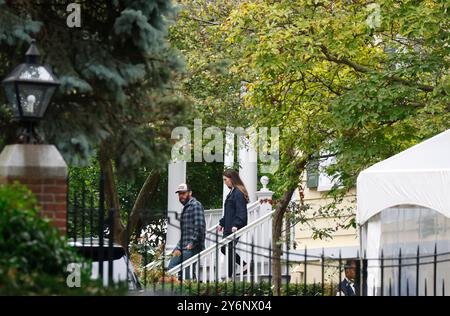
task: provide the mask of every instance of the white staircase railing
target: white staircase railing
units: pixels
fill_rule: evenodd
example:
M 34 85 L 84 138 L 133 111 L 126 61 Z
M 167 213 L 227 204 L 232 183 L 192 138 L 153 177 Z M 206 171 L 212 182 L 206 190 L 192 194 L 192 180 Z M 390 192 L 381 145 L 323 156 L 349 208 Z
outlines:
M 178 274 L 181 270 L 185 280 L 186 272 L 192 277 L 195 273 L 197 279 L 204 282 L 211 281 L 230 280 L 228 273 L 228 258 L 234 254 L 228 252 L 228 245 L 237 239 L 236 252 L 241 258 L 241 262 L 246 261 L 248 274 L 244 275 L 244 268 L 242 264 L 236 269 L 233 277 L 237 280 L 250 282 L 252 277 L 255 282 L 261 276 L 269 274 L 270 253 L 269 252 L 270 238 L 272 234 L 272 217 L 274 210 L 256 219 L 240 230 L 220 240 L 216 243 L 216 235 L 214 232 L 210 246 L 197 255 L 185 261 L 181 264 L 168 271 L 169 274 Z M 249 268 L 253 260 L 253 271 Z M 224 248 L 225 255 L 220 251 Z M 207 239 L 212 234 L 208 234 Z
M 228 267 L 228 260 L 234 253 L 229 253 L 230 243 L 236 242 L 235 251 L 240 257 L 247 265 L 247 273 L 244 277 L 244 267 L 241 263 L 238 268 L 234 269 L 233 280 L 248 280 L 259 281 L 261 277 L 267 277 L 270 272 L 271 255 L 272 227 L 272 216 L 274 212 L 271 204 L 273 192 L 268 189 L 267 185 L 269 181 L 268 177 L 263 176 L 260 180 L 263 187 L 260 191 L 256 192 L 257 197 L 257 201 L 248 204 L 247 209 L 248 225 L 234 233 L 224 238 L 216 232 L 216 227 L 223 215 L 223 209 L 217 209 L 205 210 L 205 218 L 207 227 L 205 245 L 205 250 L 168 271 L 169 274 L 178 274 L 181 270 L 184 280 L 188 270 L 191 277 L 195 274 L 196 280 L 211 281 L 229 280 Z M 145 266 L 145 269 L 151 269 L 157 266 L 156 262 L 152 262 Z M 195 266 L 197 271 L 193 271 Z
M 205 249 L 215 244 L 216 238 L 216 229 L 219 222 L 223 215 L 223 209 L 210 209 L 205 211 L 205 215 L 206 227 L 209 227 L 206 232 L 205 241 Z M 255 201 L 247 205 L 247 209 L 248 221 L 250 223 L 254 221 L 261 216 L 261 210 L 259 201 Z M 151 262 L 144 267 L 147 269 L 153 269 L 157 266 L 157 262 Z M 173 250 L 169 250 L 165 255 L 169 255 Z M 220 235 L 219 239 L 222 237 Z M 179 218 L 178 221 L 179 224 Z
M 206 226 L 208 229 L 217 224 L 222 217 L 223 215 L 223 209 L 221 208 L 219 209 L 209 209 L 204 211 L 205 216 Z
M 208 227 L 206 233 L 205 248 L 207 248 L 211 245 L 215 243 L 215 234 L 217 226 L 219 222 L 223 215 L 223 209 L 214 209 L 210 210 L 205 210 L 206 227 Z M 247 209 L 248 223 L 249 223 L 260 217 L 260 208 L 259 206 L 260 204 L 258 200 L 247 205 Z

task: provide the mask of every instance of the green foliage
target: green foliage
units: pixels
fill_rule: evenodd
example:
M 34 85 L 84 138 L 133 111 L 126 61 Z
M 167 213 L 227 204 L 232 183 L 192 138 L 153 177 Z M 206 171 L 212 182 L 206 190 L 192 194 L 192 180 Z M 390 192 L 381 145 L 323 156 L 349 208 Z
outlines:
M 34 34 L 38 33 L 42 26 L 41 22 L 30 19 L 26 20 L 17 19 L 14 14 L 10 13 L 7 9 L 7 6 L 3 0 L 0 2 L 0 6 L 4 19 L 0 19 L 0 43 L 4 42 L 11 47 L 19 42 L 30 42 Z
M 205 126 L 216 126 L 223 129 L 227 126 L 235 126 L 247 127 L 251 125 L 253 116 L 252 111 L 240 107 L 242 82 L 246 77 L 233 75 L 229 70 L 234 61 L 227 55 L 225 50 L 228 45 L 225 41 L 225 37 L 220 35 L 220 28 L 236 5 L 235 1 L 201 1 L 175 0 L 178 10 L 175 24 L 170 27 L 169 39 L 171 44 L 183 54 L 186 61 L 186 71 L 180 79 L 182 92 L 188 97 L 192 104 L 192 111 L 189 118 L 201 118 Z
M 89 296 L 126 295 L 128 288 L 123 284 L 115 285 L 108 288 L 104 288 L 100 281 L 91 280 L 86 272 L 82 272 L 81 277 L 81 286 L 70 288 L 66 285 L 66 276 L 54 275 L 38 272 L 32 272 L 29 274 L 23 274 L 13 269 L 4 270 L 0 266 L 0 271 L 5 274 L 0 278 L 0 295 L 16 296 L 20 295 L 47 296 L 51 295 L 66 296 Z
M 223 181 L 222 177 L 223 169 L 223 163 L 192 162 L 187 164 L 187 181 L 191 186 L 195 198 L 200 201 L 205 209 L 222 208 Z
M 231 1 L 224 4 L 219 1 L 196 1 L 194 5 L 186 1 L 179 1 L 182 8 L 178 24 L 171 37 L 187 55 L 188 69 L 193 73 L 186 83 L 185 89 L 211 108 L 210 112 L 215 115 L 233 108 L 233 117 L 242 115 L 256 127 L 275 126 L 280 127 L 280 166 L 278 172 L 270 178 L 277 199 L 298 184 L 302 171 L 300 167 L 318 152 L 336 153 L 337 164 L 328 169 L 329 174 L 340 178 L 343 188 L 336 188 L 329 193 L 336 200 L 322 211 L 332 216 L 341 212 L 337 202 L 354 186 L 359 172 L 367 167 L 450 127 L 449 70 L 450 55 L 448 1 L 378 1 L 380 16 L 364 2 L 356 1 L 256 1 Z M 231 102 L 238 85 L 243 80 L 248 91 L 241 102 Z M 351 226 L 352 220 L 347 218 L 345 222 L 336 225 Z M 217 65 L 227 65 L 220 71 L 215 71 Z M 228 97 L 222 97 L 220 91 L 229 93 Z
M 38 216 L 38 211 L 36 207 L 36 201 L 29 190 L 19 185 L 13 186 L 4 186 L 0 187 L 0 249 L 2 265 L 8 265 L 16 267 L 23 273 L 28 273 L 35 270 L 47 273 L 59 273 L 72 259 L 73 253 L 60 235 L 58 230 L 50 227 L 48 220 L 42 219 Z
M 88 166 L 83 167 L 73 166 L 69 166 L 69 204 L 72 209 L 75 204 L 75 197 L 76 195 L 78 206 L 82 204 L 83 191 L 85 195 L 85 207 L 89 208 L 92 202 L 92 206 L 98 210 L 100 169 L 97 160 L 93 159 Z M 146 202 L 142 211 L 138 225 L 135 230 L 130 236 L 133 241 L 138 238 L 141 231 L 148 225 L 154 225 L 161 226 L 160 221 L 165 215 L 167 200 L 167 172 L 162 172 L 154 193 L 151 199 Z M 140 190 L 150 170 L 144 167 L 132 172 L 137 175 L 131 179 L 124 176 L 118 177 L 117 186 L 118 196 L 121 208 L 120 216 L 123 223 L 127 226 L 128 216 L 132 210 Z M 94 232 L 94 236 L 98 235 L 97 226 L 98 212 L 93 212 Z M 86 218 L 85 229 L 86 234 L 90 234 L 90 224 L 89 213 L 85 213 Z M 72 234 L 74 215 L 69 215 L 69 234 Z M 78 215 L 78 233 L 81 237 L 82 229 L 80 221 L 81 213 L 81 208 Z M 163 232 L 157 232 L 157 237 L 164 236 Z
M 76 295 L 99 294 L 116 294 L 123 293 L 123 287 L 103 289 L 101 283 L 90 280 L 90 274 L 89 261 L 81 270 L 81 288 L 69 288 L 66 283 L 68 263 L 83 263 L 83 259 L 67 243 L 66 239 L 60 235 L 60 231 L 51 226 L 48 220 L 40 217 L 36 205 L 36 199 L 26 187 L 17 184 L 13 185 L 0 185 L 0 295 Z
M 117 170 L 131 179 L 140 166 L 150 166 L 154 169 L 163 167 L 168 159 L 170 144 L 167 140 L 172 128 L 180 124 L 183 119 L 186 105 L 181 95 L 174 93 L 175 84 L 172 80 L 184 65 L 178 53 L 169 46 L 167 40 L 167 30 L 173 11 L 171 0 L 156 0 L 146 1 L 134 0 L 81 2 L 82 28 L 69 28 L 66 24 L 67 13 L 62 2 L 28 1 L 10 2 L 1 3 L 0 18 L 0 79 L 9 73 L 15 65 L 23 61 L 24 54 L 32 38 L 36 38 L 42 57 L 42 62 L 51 65 L 55 74 L 62 83 L 39 130 L 46 142 L 55 144 L 69 163 L 75 165 L 87 165 L 98 145 L 102 144 L 107 148 L 108 158 L 114 160 Z M 0 115 L 0 126 L 4 143 L 14 142 L 17 126 L 8 117 Z M 0 105 L 6 104 L 5 94 L 0 94 Z
M 203 205 L 205 209 L 216 208 L 221 207 L 223 185 L 222 182 L 223 163 L 188 163 L 187 170 L 187 182 L 190 183 L 193 190 L 193 194 Z M 84 189 L 87 196 L 98 197 L 99 177 L 100 173 L 97 161 L 93 159 L 89 165 L 84 167 L 70 166 L 69 170 L 70 199 L 70 205 L 74 205 L 73 192 L 79 195 Z M 117 185 L 120 203 L 121 207 L 125 210 L 131 210 L 139 192 L 145 180 L 146 175 L 151 171 L 144 167 L 134 172 L 137 176 L 132 180 L 124 176 L 118 178 Z M 165 213 L 167 201 L 167 171 L 165 170 L 161 175 L 154 197 L 146 207 L 153 209 L 156 217 Z M 205 183 L 210 184 L 205 187 Z M 126 213 L 121 215 L 126 217 Z
M 268 296 L 273 295 L 271 283 L 266 282 L 254 282 L 256 283 L 236 281 L 234 285 L 232 281 L 226 282 L 218 282 L 216 287 L 216 283 L 212 282 L 202 283 L 204 282 L 198 283 L 195 281 L 184 281 L 182 285 L 178 282 L 174 280 L 173 286 L 170 282 L 166 282 L 164 285 L 160 282 L 153 286 L 148 287 L 155 289 L 157 293 L 160 293 L 172 291 L 176 295 L 207 296 Z M 321 284 L 296 284 L 290 283 L 289 286 L 283 285 L 281 289 L 281 296 L 322 296 L 322 289 Z M 324 289 L 324 295 L 327 296 L 333 295 L 330 284 L 325 284 Z
M 156 246 L 151 245 L 146 237 L 140 242 L 142 243 L 136 245 L 137 254 L 139 255 L 134 255 L 138 257 L 135 265 L 137 268 L 138 277 L 143 285 L 152 284 L 158 283 L 165 274 L 165 265 L 171 260 L 171 255 L 164 254 L 165 250 L 164 244 L 160 244 Z M 146 266 L 151 263 L 151 268 Z

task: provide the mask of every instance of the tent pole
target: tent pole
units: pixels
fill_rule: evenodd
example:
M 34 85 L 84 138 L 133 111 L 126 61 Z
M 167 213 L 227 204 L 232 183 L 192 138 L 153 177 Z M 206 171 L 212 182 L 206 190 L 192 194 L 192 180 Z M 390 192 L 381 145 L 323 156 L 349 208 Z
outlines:
M 359 272 L 360 276 L 359 277 L 360 282 L 359 287 L 359 295 L 362 296 L 363 294 L 363 288 L 365 284 L 364 285 L 363 274 L 363 254 L 362 237 L 363 239 L 362 232 L 362 227 L 359 223 L 358 225 L 359 235 L 359 259 L 360 263 L 359 268 L 360 266 Z

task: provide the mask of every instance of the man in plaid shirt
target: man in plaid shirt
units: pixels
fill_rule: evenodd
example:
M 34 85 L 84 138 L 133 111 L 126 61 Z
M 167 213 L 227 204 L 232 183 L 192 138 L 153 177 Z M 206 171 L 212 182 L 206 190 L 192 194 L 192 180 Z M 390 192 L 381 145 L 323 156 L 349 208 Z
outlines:
M 181 237 L 172 254 L 173 256 L 169 263 L 168 268 L 169 270 L 186 260 L 196 255 L 205 248 L 205 242 L 206 226 L 203 205 L 192 196 L 192 192 L 188 185 L 183 183 L 179 185 L 176 192 L 179 196 L 179 200 L 184 206 L 181 216 Z M 190 277 L 188 269 L 186 269 L 185 275 L 185 279 L 189 279 Z M 181 278 L 181 274 L 180 272 L 179 278 Z

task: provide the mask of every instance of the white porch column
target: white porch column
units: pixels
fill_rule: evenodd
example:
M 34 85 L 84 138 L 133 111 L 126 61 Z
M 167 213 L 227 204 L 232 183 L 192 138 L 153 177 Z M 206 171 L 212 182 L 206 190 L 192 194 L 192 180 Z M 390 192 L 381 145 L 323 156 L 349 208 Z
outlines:
M 224 167 L 227 168 L 232 168 L 234 164 L 234 133 L 227 131 L 225 135 L 224 156 Z M 223 186 L 223 197 L 222 206 L 224 207 L 225 200 L 230 190 L 224 183 Z
M 257 152 L 250 139 L 244 136 L 240 136 L 238 150 L 239 148 L 239 174 L 247 189 L 249 196 L 250 203 L 256 201 L 257 179 Z M 253 137 L 254 135 L 249 136 Z
M 171 161 L 168 166 L 168 203 L 167 201 L 168 218 L 169 222 L 167 227 L 166 246 L 166 251 L 171 252 L 174 248 L 178 242 L 180 237 L 180 221 L 176 219 L 177 213 L 179 220 L 183 205 L 178 201 L 178 196 L 175 192 L 179 184 L 186 182 L 186 161 Z

